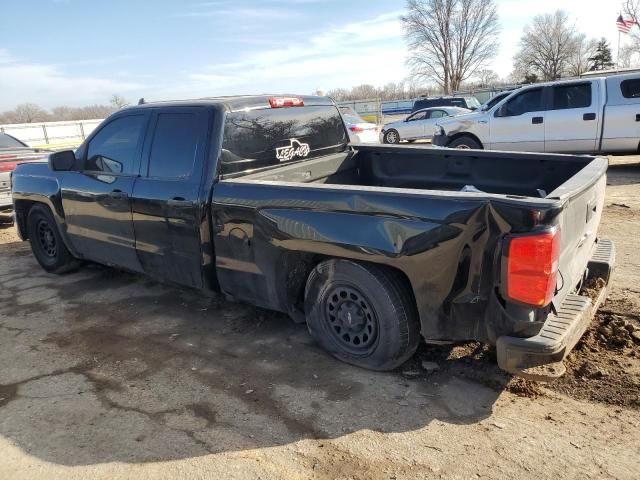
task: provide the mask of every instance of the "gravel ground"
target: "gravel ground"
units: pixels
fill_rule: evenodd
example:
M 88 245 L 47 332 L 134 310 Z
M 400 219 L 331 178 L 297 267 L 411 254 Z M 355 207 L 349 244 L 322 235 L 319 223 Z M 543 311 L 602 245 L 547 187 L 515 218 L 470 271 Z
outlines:
M 313 345 L 304 326 L 294 325 L 286 317 L 178 288 L 158 284 L 143 277 L 96 266 L 86 266 L 76 273 L 60 277 L 45 274 L 32 258 L 28 244 L 19 243 L 11 226 L 0 225 L 0 478 L 48 479 L 193 478 L 331 479 L 502 478 L 637 478 L 640 465 L 639 353 L 632 333 L 638 325 L 640 282 L 640 165 L 637 158 L 613 159 L 601 234 L 617 242 L 618 266 L 610 299 L 568 362 L 568 376 L 547 386 L 511 378 L 495 368 L 493 349 L 476 343 L 440 348 L 424 346 L 399 372 L 383 374 L 365 371 L 335 361 Z

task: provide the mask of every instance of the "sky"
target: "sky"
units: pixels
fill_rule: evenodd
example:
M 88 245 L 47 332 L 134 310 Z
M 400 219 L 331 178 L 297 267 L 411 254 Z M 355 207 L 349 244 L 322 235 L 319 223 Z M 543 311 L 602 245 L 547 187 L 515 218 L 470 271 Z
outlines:
M 399 17 L 404 13 L 405 0 L 193 0 L 173 1 L 113 0 L 106 2 L 91 0 L 0 0 L 0 111 L 11 109 L 20 103 L 31 102 L 49 108 L 61 105 L 78 106 L 107 103 L 114 93 L 132 101 L 142 97 L 149 100 L 255 93 L 309 93 L 369 83 L 378 86 L 407 79 L 409 72 L 406 65 L 407 50 Z M 550 13 L 559 8 L 567 11 L 579 30 L 592 37 L 609 39 L 615 55 L 618 38 L 615 22 L 622 4 L 616 0 L 496 0 L 502 28 L 498 55 L 489 67 L 505 78 L 511 71 L 512 62 L 523 28 L 537 14 Z

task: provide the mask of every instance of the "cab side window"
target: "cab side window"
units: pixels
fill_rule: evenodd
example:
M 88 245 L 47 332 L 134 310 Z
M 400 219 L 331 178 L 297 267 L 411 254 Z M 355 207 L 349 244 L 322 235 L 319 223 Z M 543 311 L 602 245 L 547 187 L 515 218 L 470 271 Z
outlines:
M 585 108 L 590 106 L 592 96 L 590 83 L 584 83 L 586 84 L 563 85 L 553 87 L 553 109 L 556 110 L 562 109 Z
M 420 112 L 408 118 L 407 121 L 411 121 L 424 120 L 426 117 L 427 112 Z
M 431 110 L 430 117 L 432 119 L 441 118 L 447 116 L 448 116 L 445 110 L 434 110 L 432 112 Z
M 115 119 L 100 130 L 88 144 L 87 155 L 85 170 L 117 174 L 129 175 L 136 174 L 135 170 L 137 163 L 138 149 L 145 124 L 145 115 L 130 115 Z
M 192 173 L 197 153 L 199 125 L 197 115 L 193 113 L 160 113 L 158 117 L 151 147 L 148 176 L 158 178 L 173 179 L 188 178 Z
M 528 90 L 519 94 L 505 104 L 502 116 L 518 116 L 528 112 L 541 111 L 542 109 L 542 88 Z

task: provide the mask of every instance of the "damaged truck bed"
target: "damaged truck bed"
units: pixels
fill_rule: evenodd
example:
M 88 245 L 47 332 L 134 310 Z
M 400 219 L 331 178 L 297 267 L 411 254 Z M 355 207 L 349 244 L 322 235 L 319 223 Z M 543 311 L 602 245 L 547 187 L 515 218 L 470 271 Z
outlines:
M 324 348 L 342 361 L 377 370 L 394 369 L 414 353 L 421 335 L 427 342 L 478 340 L 497 345 L 499 365 L 507 371 L 537 379 L 549 379 L 564 373 L 562 362 L 586 328 L 606 290 L 595 300 L 579 295 L 582 284 L 595 275 L 610 283 L 614 260 L 614 244 L 596 236 L 604 201 L 607 159 L 597 157 L 425 148 L 410 146 L 350 145 L 339 111 L 329 100 L 319 97 L 240 97 L 142 105 L 122 110 L 106 120 L 76 152 L 52 154 L 49 165 L 20 165 L 13 177 L 13 196 L 20 235 L 31 240 L 36 257 L 47 270 L 63 272 L 83 258 L 121 267 L 203 290 L 220 290 L 228 296 L 291 315 L 296 321 L 306 321 L 313 337 Z M 123 151 L 111 151 L 101 133 L 113 122 L 138 115 L 141 132 L 131 173 L 104 171 Z M 190 138 L 171 139 L 161 123 L 173 114 L 193 123 Z M 50 226 L 51 235 L 42 237 L 42 224 Z M 156 143 L 174 155 L 167 160 Z M 188 165 L 180 170 L 168 162 Z

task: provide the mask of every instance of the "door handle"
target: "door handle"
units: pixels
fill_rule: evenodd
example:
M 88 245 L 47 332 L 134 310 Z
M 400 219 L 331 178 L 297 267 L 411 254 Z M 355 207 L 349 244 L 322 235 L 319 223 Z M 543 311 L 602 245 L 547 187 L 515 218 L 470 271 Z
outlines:
M 591 121 L 596 119 L 596 114 L 594 113 L 587 113 L 583 114 L 583 120 L 586 121 Z
M 543 122 L 543 117 L 532 117 L 532 124 L 542 124 Z
M 188 207 L 193 206 L 193 202 L 186 200 L 182 197 L 175 197 L 173 198 L 168 200 L 167 203 L 168 206 L 177 207 Z
M 113 199 L 121 199 L 126 198 L 128 197 L 127 193 L 117 189 L 110 192 L 108 196 Z

